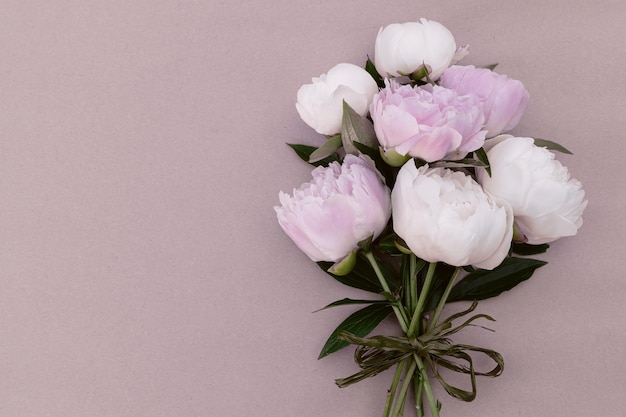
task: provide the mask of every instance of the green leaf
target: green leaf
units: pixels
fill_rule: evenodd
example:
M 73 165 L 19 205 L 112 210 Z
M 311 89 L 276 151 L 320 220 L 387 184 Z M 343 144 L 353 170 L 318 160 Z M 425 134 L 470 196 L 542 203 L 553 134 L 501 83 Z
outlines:
M 340 300 L 339 300 L 329 304 L 322 308 L 313 312 L 318 312 L 326 309 L 339 306 L 359 304 L 383 304 L 390 305 L 390 302 L 387 300 L 365 300 L 345 298 Z
M 485 150 L 482 147 L 475 151 L 474 152 L 474 153 L 478 159 L 480 161 L 485 165 L 484 167 L 488 175 L 491 176 L 491 171 L 487 154 Z
M 318 360 L 349 345 L 349 343 L 338 338 L 337 335 L 340 331 L 346 331 L 359 337 L 365 337 L 387 317 L 393 312 L 392 307 L 387 304 L 377 303 L 368 306 L 354 313 L 347 318 L 335 329 L 326 342 L 321 351 Z
M 488 69 L 492 71 L 497 67 L 498 63 L 493 63 L 495 64 L 486 65 L 481 68 L 483 68 Z
M 511 247 L 511 251 L 516 254 L 524 256 L 540 254 L 544 253 L 548 250 L 549 246 L 548 244 L 532 245 L 524 243 L 513 243 Z
M 368 58 L 366 62 L 365 69 L 372 77 L 376 82 L 379 88 L 384 88 L 385 86 L 383 77 L 379 74 L 374 64 L 368 56 Z
M 343 111 L 341 137 L 342 137 L 343 147 L 346 153 L 358 155 L 359 153 L 358 149 L 353 144 L 353 142 L 358 142 L 366 145 L 370 147 L 378 147 L 378 141 L 375 134 L 372 122 L 357 113 L 343 100 Z
M 509 257 L 504 260 L 501 265 L 493 270 L 478 270 L 468 275 L 453 287 L 447 302 L 462 301 L 481 300 L 497 296 L 504 291 L 510 290 L 521 282 L 531 277 L 535 270 L 548 263 L 540 260 L 524 258 Z
M 394 233 L 389 234 L 389 235 L 379 238 L 375 244 L 375 248 L 384 253 L 395 254 L 400 254 L 401 252 L 397 249 L 396 243 L 397 235 Z
M 559 152 L 568 154 L 572 154 L 573 153 L 561 145 L 555 142 L 548 140 L 538 138 L 534 138 L 534 144 L 539 147 L 545 147 L 550 150 L 558 151 Z
M 456 168 L 463 168 L 480 167 L 485 168 L 488 166 L 485 162 L 475 159 L 468 158 L 454 161 L 439 161 L 430 165 L 433 167 Z
M 310 155 L 317 149 L 316 147 L 300 144 L 291 144 L 287 143 L 287 145 L 291 147 L 302 160 L 314 166 L 328 166 L 331 162 L 339 161 L 338 155 L 332 155 L 319 161 L 315 162 L 309 162 Z
M 341 135 L 338 134 L 329 138 L 326 142 L 310 154 L 309 157 L 308 162 L 311 163 L 317 162 L 332 155 L 342 146 L 342 142 Z

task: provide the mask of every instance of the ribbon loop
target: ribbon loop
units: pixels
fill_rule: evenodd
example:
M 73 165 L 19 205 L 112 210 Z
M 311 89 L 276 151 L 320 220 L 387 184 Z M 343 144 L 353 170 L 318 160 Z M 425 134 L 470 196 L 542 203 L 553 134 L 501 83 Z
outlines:
M 406 359 L 410 360 L 415 355 L 423 359 L 439 382 L 449 395 L 467 402 L 474 400 L 476 396 L 476 376 L 498 377 L 503 371 L 504 365 L 502 356 L 494 350 L 465 344 L 451 344 L 449 336 L 458 332 L 468 326 L 475 326 L 474 321 L 483 318 L 494 321 L 490 316 L 483 314 L 476 314 L 457 326 L 452 326 L 452 321 L 471 313 L 476 307 L 476 301 L 468 309 L 450 316 L 432 330 L 416 338 L 377 336 L 362 338 L 347 332 L 343 331 L 338 334 L 339 338 L 357 346 L 355 353 L 355 361 L 362 370 L 346 378 L 336 380 L 336 384 L 340 387 L 345 387 L 377 374 Z M 471 387 L 471 391 L 466 390 L 447 383 L 440 371 L 441 367 L 451 371 L 469 375 Z M 475 370 L 473 359 L 469 352 L 484 354 L 496 364 L 491 370 L 484 372 Z

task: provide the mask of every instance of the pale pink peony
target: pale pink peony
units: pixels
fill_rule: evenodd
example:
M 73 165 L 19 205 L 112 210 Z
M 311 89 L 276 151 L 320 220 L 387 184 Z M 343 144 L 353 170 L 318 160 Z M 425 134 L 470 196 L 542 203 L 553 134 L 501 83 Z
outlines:
M 375 96 L 370 108 L 370 113 L 374 123 L 375 132 L 384 151 L 394 151 L 401 155 L 408 155 L 431 162 L 443 159 L 459 160 L 469 153 L 482 147 L 485 139 L 486 131 L 482 129 L 484 122 L 482 106 L 474 95 L 462 96 L 451 90 L 438 86 L 427 85 L 419 87 L 403 86 L 392 80 L 386 82 L 386 87 Z
M 293 196 L 282 192 L 279 195 L 281 206 L 275 207 L 279 224 L 296 245 L 314 261 L 330 261 L 335 262 L 342 259 L 356 249 L 359 242 L 371 236 L 377 237 L 385 227 L 391 215 L 390 191 L 370 160 L 347 154 L 342 165 L 336 162 L 331 163 L 328 167 L 318 167 L 312 171 L 313 181 L 304 184 L 298 189 L 294 189 Z
M 440 84 L 445 87 L 453 90 L 461 95 L 472 94 L 476 95 L 483 105 L 485 120 L 485 127 L 488 132 L 487 137 L 493 137 L 513 129 L 519 122 L 529 101 L 529 94 L 520 81 L 512 79 L 505 75 L 499 74 L 488 69 L 479 69 L 472 66 L 458 66 L 454 65 L 447 69 L 441 77 Z

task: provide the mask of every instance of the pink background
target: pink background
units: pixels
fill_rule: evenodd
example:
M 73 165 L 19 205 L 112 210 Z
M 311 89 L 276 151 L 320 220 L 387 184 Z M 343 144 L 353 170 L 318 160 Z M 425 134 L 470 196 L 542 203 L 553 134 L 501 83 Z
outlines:
M 311 314 L 336 298 L 364 296 L 325 277 L 278 228 L 272 209 L 280 189 L 288 191 L 309 178 L 309 168 L 292 154 L 284 142 L 320 143 L 321 138 L 300 120 L 294 108 L 296 88 L 340 62 L 363 64 L 380 26 L 428 17 L 449 27 L 459 43 L 472 46 L 466 64 L 500 63 L 499 71 L 522 80 L 532 96 L 528 111 L 515 132 L 559 141 L 576 153 L 559 157 L 585 186 L 590 201 L 580 235 L 556 242 L 544 258 L 551 262 L 515 290 L 480 304 L 479 311 L 496 316 L 495 333 L 468 331 L 462 339 L 493 348 L 505 356 L 506 370 L 498 379 L 480 378 L 477 401 L 467 404 L 449 397 L 436 385 L 444 416 L 621 417 L 626 413 L 624 236 L 626 100 L 624 32 L 626 1 L 523 0 L 371 1 L 361 0 L 185 1 L 1 0 L 0 11 L 0 417 L 312 416 L 379 417 L 391 375 L 387 373 L 342 390 L 333 381 L 356 371 L 349 349 L 318 362 L 317 355 L 328 334 L 350 312 L 350 307 Z

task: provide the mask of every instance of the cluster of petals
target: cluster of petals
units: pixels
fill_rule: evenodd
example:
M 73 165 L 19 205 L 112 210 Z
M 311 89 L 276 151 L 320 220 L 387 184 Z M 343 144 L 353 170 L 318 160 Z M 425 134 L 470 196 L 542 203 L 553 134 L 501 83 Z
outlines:
M 280 206 L 275 207 L 279 223 L 287 235 L 291 237 L 295 244 L 314 261 L 330 261 L 335 262 L 343 258 L 356 248 L 359 242 L 371 236 L 377 237 L 385 227 L 391 214 L 390 192 L 380 175 L 366 158 L 347 154 L 342 165 L 335 161 L 327 167 L 318 167 L 312 171 L 313 180 L 294 190 L 292 195 L 283 192 L 279 194 Z
M 481 104 L 474 95 L 460 95 L 452 90 L 435 85 L 427 85 L 419 87 L 412 87 L 408 85 L 401 85 L 394 80 L 388 80 L 385 87 L 374 98 L 370 107 L 370 112 L 378 140 L 385 151 L 393 150 L 399 154 L 420 158 L 428 162 L 444 159 L 461 159 L 469 153 L 482 147 L 487 133 L 483 128 L 484 118 Z

